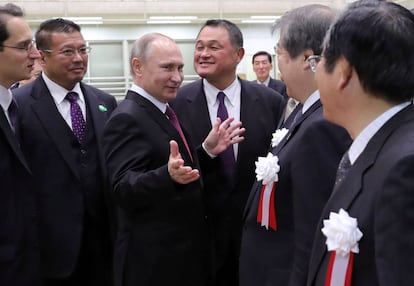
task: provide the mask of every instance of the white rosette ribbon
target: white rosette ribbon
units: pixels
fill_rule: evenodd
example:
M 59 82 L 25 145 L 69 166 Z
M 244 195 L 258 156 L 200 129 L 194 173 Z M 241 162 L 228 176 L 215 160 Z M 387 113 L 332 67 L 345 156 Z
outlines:
M 287 134 L 289 130 L 285 128 L 280 128 L 282 129 L 277 129 L 272 135 L 272 146 L 273 148 L 277 146 L 286 135 Z
M 331 251 L 331 261 L 330 261 L 326 279 L 331 282 L 324 285 L 346 286 L 350 285 L 351 281 L 353 261 L 354 253 L 359 253 L 358 241 L 362 238 L 363 234 L 358 227 L 357 220 L 358 219 L 350 217 L 346 210 L 340 209 L 338 213 L 331 212 L 328 220 L 323 220 L 324 226 L 321 231 L 327 238 L 326 243 L 328 251 Z
M 269 225 L 272 229 L 276 230 L 276 222 L 274 202 L 275 182 L 279 181 L 278 180 L 278 173 L 280 169 L 278 162 L 278 157 L 269 152 L 266 157 L 259 157 L 255 163 L 256 167 L 256 177 L 258 181 L 262 181 L 262 187 L 260 199 L 258 209 L 258 213 L 257 220 L 261 225 L 266 227 L 266 229 L 269 229 Z

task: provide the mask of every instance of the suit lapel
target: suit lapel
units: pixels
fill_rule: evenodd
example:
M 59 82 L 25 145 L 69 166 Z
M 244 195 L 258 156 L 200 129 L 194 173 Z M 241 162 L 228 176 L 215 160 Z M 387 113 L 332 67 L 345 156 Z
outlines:
M 130 99 L 138 103 L 139 105 L 148 110 L 148 115 L 167 133 L 169 138 L 176 141 L 179 146 L 180 153 L 186 163 L 193 162 L 189 155 L 187 151 L 186 147 L 178 132 L 165 115 L 153 104 L 151 102 L 135 92 L 129 91 L 127 95 L 127 99 Z M 193 151 L 191 147 L 190 143 L 188 143 L 193 157 L 196 156 Z M 185 149 L 185 152 L 181 151 Z
M 97 143 L 96 145 L 98 150 L 98 154 L 100 162 L 99 166 L 103 167 L 101 168 L 104 174 L 106 174 L 106 170 L 104 162 L 104 156 L 102 148 L 103 144 L 102 143 L 102 137 L 104 125 L 108 117 L 108 111 L 109 109 L 105 106 L 105 102 L 99 99 L 97 95 L 87 86 L 81 84 L 81 88 L 85 99 L 87 113 L 92 117 L 86 120 L 92 120 L 93 131 L 95 135 L 95 139 Z
M 29 168 L 27 164 L 27 162 L 22 152 L 18 142 L 11 128 L 2 108 L 0 106 L 0 128 L 3 132 L 6 138 L 17 157 L 30 174 L 31 174 L 31 170 Z
M 275 155 L 279 154 L 279 153 L 287 143 L 295 134 L 298 130 L 303 122 L 313 113 L 317 110 L 322 107 L 320 100 L 318 100 L 301 116 L 300 116 L 290 129 L 286 135 L 276 147 L 271 152 Z
M 70 144 L 72 140 L 69 132 L 65 132 L 61 129 L 66 127 L 70 130 L 63 118 L 59 112 L 53 99 L 43 80 L 41 80 L 43 87 L 33 91 L 33 95 L 35 98 L 35 103 L 31 106 L 34 112 L 43 126 L 45 131 L 50 137 L 59 152 L 68 165 L 71 170 L 78 179 L 80 178 L 76 165 L 75 158 L 71 156 L 72 152 Z
M 364 175 L 369 168 L 374 164 L 381 149 L 389 137 L 399 126 L 406 121 L 414 120 L 414 111 L 412 105 L 401 111 L 387 122 L 371 139 L 365 149 L 354 163 L 347 175 L 339 187 L 335 189 L 325 206 L 321 218 L 325 219 L 329 217 L 330 212 L 337 212 L 341 209 L 348 210 L 354 201 L 362 191 L 362 183 Z M 326 252 L 326 238 L 322 235 L 320 231 L 323 225 L 321 220 L 317 229 L 310 264 L 309 275 L 311 281 L 313 281 L 321 264 Z
M 190 108 L 187 108 L 186 112 L 190 113 L 189 114 L 188 118 L 198 118 L 197 122 L 192 122 L 192 126 L 185 126 L 187 130 L 191 130 L 191 133 L 194 137 L 194 142 L 202 142 L 211 129 L 212 127 L 207 103 L 206 98 L 203 87 L 202 80 L 199 80 L 198 84 L 195 88 L 195 92 L 190 94 L 186 96 L 186 100 Z

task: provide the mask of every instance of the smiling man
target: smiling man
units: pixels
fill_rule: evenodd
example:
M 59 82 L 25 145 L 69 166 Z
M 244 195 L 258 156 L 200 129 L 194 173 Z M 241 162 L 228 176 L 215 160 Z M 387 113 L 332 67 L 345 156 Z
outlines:
M 272 136 L 283 113 L 285 102 L 282 96 L 276 92 L 264 86 L 244 80 L 239 79 L 236 75 L 236 68 L 244 56 L 243 39 L 241 31 L 234 23 L 222 19 L 216 20 L 207 21 L 201 29 L 196 40 L 194 55 L 194 65 L 196 72 L 203 78 L 181 88 L 173 105 L 183 124 L 189 132 L 192 140 L 196 146 L 201 144 L 218 116 L 222 115 L 222 110 L 226 110 L 227 115 L 241 121 L 246 129 L 245 139 L 242 143 L 233 145 L 234 148 L 225 152 L 215 160 L 215 165 L 210 173 L 203 175 L 204 187 L 209 222 L 212 226 L 213 251 L 214 263 L 214 285 L 238 286 L 238 262 L 242 224 L 241 219 L 244 206 L 255 177 L 254 168 L 254 163 L 258 156 L 264 156 L 269 148 Z
M 107 193 L 106 169 L 101 146 L 101 137 L 104 123 L 116 105 L 114 97 L 81 82 L 87 70 L 89 47 L 87 47 L 79 26 L 71 21 L 63 19 L 53 19 L 42 22 L 35 36 L 41 55 L 40 62 L 43 69 L 42 74 L 33 82 L 13 91 L 18 105 L 21 110 L 20 122 L 21 146 L 33 171 L 39 214 L 41 265 L 46 286 L 71 285 L 111 285 L 111 258 L 112 254 L 110 224 L 110 209 Z

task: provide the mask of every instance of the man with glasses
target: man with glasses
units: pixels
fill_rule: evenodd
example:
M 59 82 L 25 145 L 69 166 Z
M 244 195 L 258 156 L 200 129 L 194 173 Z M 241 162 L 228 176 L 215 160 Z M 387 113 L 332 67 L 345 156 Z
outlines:
M 0 193 L 0 285 L 31 286 L 40 285 L 38 244 L 35 201 L 31 172 L 19 146 L 17 135 L 17 127 L 18 109 L 9 90 L 13 83 L 29 77 L 35 60 L 41 56 L 33 44 L 31 31 L 23 16 L 23 11 L 17 6 L 10 3 L 0 7 L 0 155 L 0 178 L 1 182 Z
M 341 184 L 337 186 L 323 210 L 316 230 L 310 263 L 307 286 L 350 285 L 354 286 L 385 285 L 412 286 L 414 279 L 414 226 L 414 108 L 412 103 L 414 92 L 414 15 L 407 9 L 395 3 L 383 1 L 356 1 L 332 25 L 323 45 L 323 56 L 316 69 L 316 79 L 320 92 L 324 115 L 328 120 L 345 128 L 354 140 L 347 153 L 349 160 L 349 169 Z M 344 225 L 350 222 L 347 228 L 349 236 L 341 231 L 334 233 L 331 227 L 334 217 L 340 217 L 339 224 L 335 224 L 338 230 L 344 230 Z M 331 233 L 343 238 L 343 251 L 334 244 L 330 244 L 332 239 Z M 345 277 L 349 283 L 344 284 Z
M 272 150 L 272 157 L 278 157 L 278 167 L 270 174 L 277 177 L 273 181 L 258 180 L 253 186 L 245 209 L 240 262 L 240 286 L 268 285 L 305 286 L 310 252 L 316 225 L 323 207 L 330 195 L 334 184 L 336 170 L 342 155 L 351 142 L 345 130 L 326 121 L 323 116 L 314 74 L 308 61 L 310 57 L 321 53 L 321 47 L 324 36 L 335 17 L 334 12 L 328 7 L 320 5 L 308 5 L 287 12 L 276 24 L 276 29 L 280 29 L 280 36 L 277 48 L 279 70 L 286 84 L 289 96 L 299 101 L 302 107 L 288 133 Z
M 42 23 L 35 35 L 37 46 L 41 54 L 40 62 L 44 71 L 34 82 L 14 90 L 16 100 L 22 112 L 20 124 L 21 146 L 33 171 L 38 206 L 41 259 L 41 266 L 46 286 L 73 285 L 111 285 L 111 257 L 112 253 L 110 223 L 112 219 L 108 188 L 106 169 L 101 143 L 103 126 L 116 104 L 114 97 L 95 88 L 81 82 L 87 70 L 89 48 L 86 44 L 78 25 L 71 21 L 63 19 L 51 19 Z

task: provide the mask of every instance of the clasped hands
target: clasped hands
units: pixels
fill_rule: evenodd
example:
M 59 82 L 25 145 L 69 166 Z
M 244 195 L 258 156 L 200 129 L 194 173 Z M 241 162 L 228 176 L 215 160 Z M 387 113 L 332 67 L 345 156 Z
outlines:
M 203 143 L 206 152 L 211 155 L 216 156 L 228 148 L 230 145 L 242 142 L 245 138 L 241 135 L 245 132 L 245 128 L 241 128 L 242 122 L 231 124 L 235 119 L 232 117 L 228 117 L 225 121 L 221 122 L 220 118 L 217 118 L 215 123 Z M 177 142 L 170 140 L 170 154 L 168 164 L 168 171 L 172 179 L 176 182 L 182 184 L 188 184 L 198 179 L 200 175 L 199 170 L 193 168 L 189 166 L 185 166 L 179 150 Z

